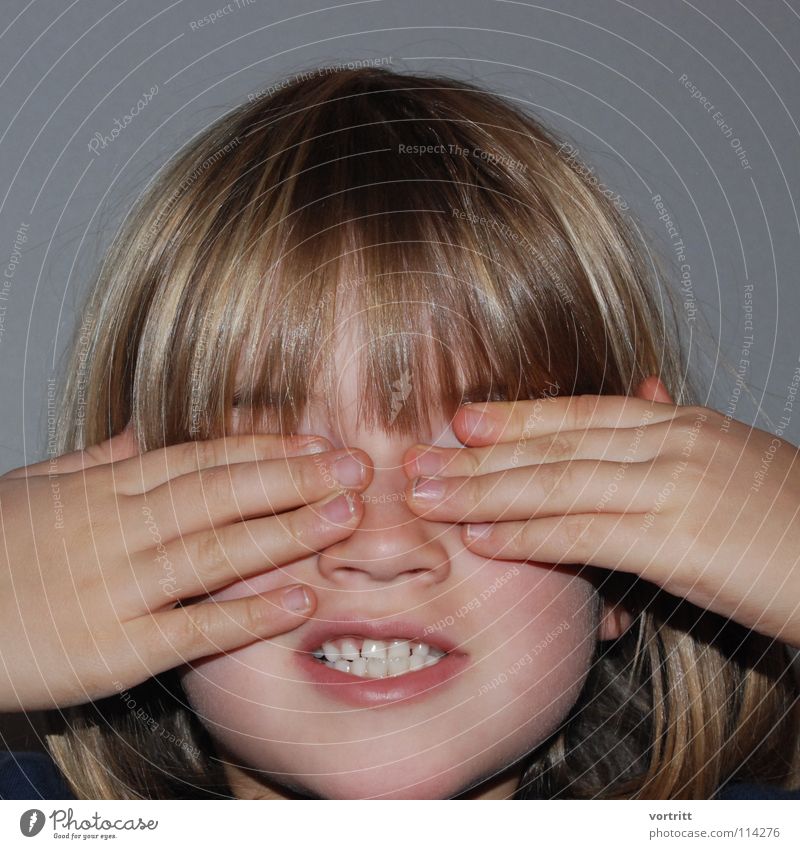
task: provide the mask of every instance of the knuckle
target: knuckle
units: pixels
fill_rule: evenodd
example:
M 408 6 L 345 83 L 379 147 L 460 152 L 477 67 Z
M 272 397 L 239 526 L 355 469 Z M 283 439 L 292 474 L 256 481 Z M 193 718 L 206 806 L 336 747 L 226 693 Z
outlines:
M 508 425 L 511 433 L 522 435 L 523 431 L 528 427 L 528 421 L 531 416 L 531 402 L 521 401 L 515 401 L 511 403 L 508 416 Z
M 310 533 L 324 532 L 329 526 L 317 505 L 307 505 L 304 509 L 284 512 L 278 518 L 279 529 L 278 534 L 284 536 L 290 540 L 302 540 Z
M 555 490 L 560 486 L 568 486 L 569 481 L 567 479 L 568 472 L 560 464 L 546 463 L 535 467 L 530 477 L 530 484 L 534 495 L 538 498 L 545 499 L 552 495 Z
M 322 491 L 326 484 L 333 489 L 333 481 L 330 458 L 324 460 L 318 455 L 311 455 L 311 457 L 303 457 L 290 461 L 290 473 L 296 492 L 301 495 L 310 495 Z
M 196 541 L 189 564 L 193 574 L 206 585 L 213 586 L 221 580 L 227 577 L 231 568 L 228 555 L 223 546 L 218 534 L 212 531 L 200 535 Z
M 330 538 L 332 534 L 340 534 L 342 529 L 335 525 L 321 513 L 318 505 L 312 504 L 303 509 L 284 513 L 280 518 L 280 532 L 291 542 L 307 545 L 311 551 L 315 540 L 322 538 Z
M 469 479 L 468 486 L 465 493 L 469 502 L 475 506 L 481 506 L 486 502 L 491 499 L 493 492 L 497 485 L 497 481 L 494 475 L 479 475 Z M 461 493 L 457 489 L 454 494 L 456 499 L 460 499 Z M 454 500 L 451 495 L 450 501 Z
M 262 635 L 274 625 L 280 610 L 275 603 L 271 604 L 258 596 L 250 596 L 242 599 L 241 612 L 241 624 L 248 630 Z
M 572 396 L 567 406 L 565 417 L 565 422 L 567 429 L 572 430 L 582 429 L 586 427 L 597 406 L 598 400 L 596 395 L 582 394 L 580 395 Z
M 199 474 L 199 484 L 197 496 L 204 504 L 213 507 L 220 506 L 229 500 L 232 489 L 232 470 L 226 466 L 203 469 Z
M 591 518 L 587 518 L 579 515 L 564 515 L 559 523 L 559 529 L 560 543 L 574 553 L 577 550 L 582 550 L 585 546 L 586 533 L 591 522 Z
M 536 424 L 541 418 L 544 411 L 542 405 L 547 403 L 551 399 L 543 398 L 537 398 L 532 400 L 513 402 L 510 418 L 511 432 L 517 435 L 522 439 L 529 439 L 535 431 Z
M 218 444 L 216 441 L 208 440 L 197 440 L 188 447 L 192 452 L 190 456 L 192 462 L 196 462 L 199 469 L 200 468 L 217 465 L 219 457 Z
M 537 446 L 540 460 L 548 461 L 567 459 L 575 454 L 575 443 L 573 438 L 563 433 L 556 433 L 545 442 Z
M 211 441 L 203 440 L 197 440 L 184 444 L 180 450 L 180 463 L 183 468 L 192 469 L 200 469 L 209 466 L 215 465 L 217 454 L 216 447 Z M 165 454 L 169 449 L 163 449 Z
M 465 467 L 464 472 L 465 476 L 469 476 L 478 475 L 484 467 L 484 462 L 476 453 L 470 450 L 464 450 L 460 457 L 461 461 Z
M 523 551 L 528 552 L 535 551 L 540 540 L 537 534 L 536 520 L 524 521 L 508 526 L 512 529 L 507 538 L 507 543 L 511 552 L 519 552 Z
M 308 445 L 308 441 L 313 439 L 313 441 L 320 444 L 325 452 L 335 450 L 330 440 L 323 436 L 315 434 L 294 434 L 289 436 L 271 435 L 275 441 L 274 446 L 282 450 L 296 450 L 299 448 L 304 448 Z
M 210 643 L 214 644 L 217 631 L 218 617 L 215 602 L 206 601 L 198 604 L 182 608 L 183 615 L 176 617 L 170 634 L 171 641 L 177 646 L 191 649 L 206 646 Z

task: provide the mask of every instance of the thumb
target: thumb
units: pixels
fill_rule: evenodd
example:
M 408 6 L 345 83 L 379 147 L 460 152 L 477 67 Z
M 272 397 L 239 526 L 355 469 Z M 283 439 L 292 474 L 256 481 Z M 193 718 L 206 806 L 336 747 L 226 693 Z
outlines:
M 635 392 L 635 396 L 647 400 L 659 403 L 666 403 L 670 404 L 674 403 L 669 393 L 661 380 L 657 376 L 653 375 L 648 377 L 640 383 Z
M 47 460 L 10 471 L 3 477 L 16 478 L 41 475 L 67 473 L 129 458 L 139 453 L 138 444 L 131 419 L 120 433 L 100 443 Z

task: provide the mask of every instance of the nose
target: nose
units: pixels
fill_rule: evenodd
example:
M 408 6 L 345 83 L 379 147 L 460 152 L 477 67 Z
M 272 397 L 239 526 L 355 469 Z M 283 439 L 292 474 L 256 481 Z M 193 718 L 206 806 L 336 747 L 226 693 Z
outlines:
M 364 492 L 354 497 L 360 498 L 363 508 L 362 521 L 350 536 L 322 551 L 318 557 L 318 569 L 325 579 L 336 586 L 350 589 L 375 587 L 376 583 L 398 584 L 414 580 L 415 586 L 439 584 L 449 576 L 451 565 L 444 539 L 452 531 L 445 523 L 425 521 L 411 511 L 405 501 L 404 490 L 406 476 L 398 462 L 391 468 L 381 469 L 375 460 L 373 480 Z

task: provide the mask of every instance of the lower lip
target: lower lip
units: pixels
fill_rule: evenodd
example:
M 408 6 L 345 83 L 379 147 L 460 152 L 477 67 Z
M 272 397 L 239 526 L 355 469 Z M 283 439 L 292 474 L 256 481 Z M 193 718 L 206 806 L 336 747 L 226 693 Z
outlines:
M 470 661 L 468 655 L 461 653 L 448 653 L 437 663 L 422 669 L 387 678 L 363 678 L 329 667 L 309 653 L 297 652 L 298 664 L 304 675 L 327 696 L 354 707 L 373 707 L 386 704 L 414 702 L 441 692 L 445 684 L 463 671 Z

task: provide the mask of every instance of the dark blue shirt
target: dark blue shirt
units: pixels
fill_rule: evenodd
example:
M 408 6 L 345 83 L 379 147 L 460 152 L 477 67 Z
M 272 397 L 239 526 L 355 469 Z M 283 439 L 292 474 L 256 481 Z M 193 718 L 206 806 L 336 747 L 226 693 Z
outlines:
M 40 752 L 1 752 L 0 757 L 0 799 L 75 799 L 74 795 L 70 792 L 64 779 L 57 766 L 48 754 Z M 737 782 L 726 785 L 718 792 L 717 799 L 800 799 L 800 790 L 787 790 L 773 785 Z
M 58 767 L 48 754 L 41 752 L 0 752 L 0 799 L 74 799 Z

